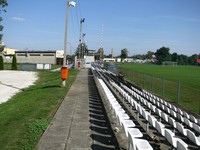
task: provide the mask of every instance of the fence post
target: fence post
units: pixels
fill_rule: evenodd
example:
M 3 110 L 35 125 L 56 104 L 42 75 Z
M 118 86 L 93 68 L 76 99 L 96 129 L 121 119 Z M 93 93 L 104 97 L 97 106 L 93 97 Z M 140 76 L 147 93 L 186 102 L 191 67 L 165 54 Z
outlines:
M 178 93 L 177 102 L 179 105 L 180 101 L 180 80 L 178 80 Z
M 144 72 L 143 79 L 144 77 L 143 81 L 144 80 L 143 84 L 145 85 L 143 85 L 145 90 L 146 80 L 146 74 Z
M 152 91 L 154 91 L 154 74 L 152 74 Z
M 164 76 L 162 79 L 162 95 L 164 98 Z

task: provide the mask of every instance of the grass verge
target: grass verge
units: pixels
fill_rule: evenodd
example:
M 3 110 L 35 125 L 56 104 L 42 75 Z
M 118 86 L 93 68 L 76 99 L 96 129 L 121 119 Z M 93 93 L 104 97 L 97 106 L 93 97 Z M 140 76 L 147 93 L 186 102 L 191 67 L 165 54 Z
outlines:
M 13 97 L 7 102 L 0 105 L 0 149 L 34 149 L 43 133 L 48 126 L 52 119 L 55 113 L 62 102 L 68 91 L 70 87 L 74 81 L 79 70 L 69 70 L 69 76 L 66 82 L 66 87 L 61 87 L 62 82 L 60 78 L 60 72 L 56 72 L 42 71 L 38 72 L 39 78 L 37 82 L 32 86 L 17 94 Z

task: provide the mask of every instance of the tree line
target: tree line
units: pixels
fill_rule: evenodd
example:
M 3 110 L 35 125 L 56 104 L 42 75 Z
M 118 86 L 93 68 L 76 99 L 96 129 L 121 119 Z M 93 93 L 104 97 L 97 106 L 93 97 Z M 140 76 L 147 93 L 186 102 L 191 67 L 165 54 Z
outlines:
M 156 61 L 154 62 L 157 64 L 161 64 L 166 61 L 176 62 L 179 65 L 198 65 L 197 59 L 200 59 L 200 54 L 194 54 L 190 56 L 189 56 L 182 54 L 177 54 L 175 51 L 174 53 L 170 53 L 170 48 L 166 47 L 162 47 L 158 49 L 157 50 L 156 52 L 148 51 L 147 54 L 140 54 L 134 55 L 129 57 L 128 54 L 128 50 L 125 48 L 121 50 L 121 54 L 118 57 L 122 59 L 128 58 L 140 59 L 142 60 L 155 58 Z

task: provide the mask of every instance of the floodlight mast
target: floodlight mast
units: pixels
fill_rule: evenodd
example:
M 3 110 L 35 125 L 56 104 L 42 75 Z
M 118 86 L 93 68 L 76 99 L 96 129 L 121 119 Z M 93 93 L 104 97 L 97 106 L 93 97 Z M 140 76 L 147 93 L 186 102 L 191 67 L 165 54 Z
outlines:
M 80 21 L 80 31 L 79 44 L 79 58 L 81 58 L 82 54 L 82 41 L 83 43 L 82 34 L 82 26 L 85 20 L 85 18 L 82 18 Z
M 67 39 L 68 25 L 68 14 L 69 6 L 75 7 L 76 5 L 76 3 L 72 1 L 71 2 L 67 0 L 66 9 L 66 15 L 65 26 L 64 41 L 64 52 L 63 63 L 63 67 L 67 67 L 69 66 L 66 66 L 66 62 L 67 50 Z M 62 86 L 65 87 L 66 85 L 66 80 L 63 80 L 62 82 Z

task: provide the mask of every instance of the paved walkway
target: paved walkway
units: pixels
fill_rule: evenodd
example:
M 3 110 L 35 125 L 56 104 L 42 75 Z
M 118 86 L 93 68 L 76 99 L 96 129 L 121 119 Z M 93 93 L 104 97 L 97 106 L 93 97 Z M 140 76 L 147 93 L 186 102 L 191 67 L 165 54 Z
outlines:
M 106 115 L 105 110 L 100 97 L 93 80 L 93 76 L 90 75 L 90 71 L 86 69 L 81 70 L 60 107 L 55 115 L 51 124 L 45 132 L 39 142 L 37 146 L 37 150 L 89 150 L 93 149 L 98 150 L 102 149 L 106 150 L 107 149 L 119 149 L 117 141 L 113 133 Z

